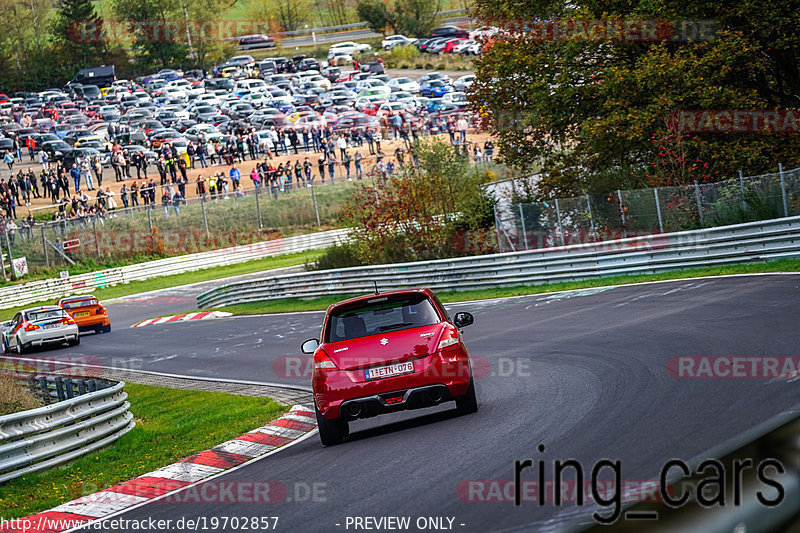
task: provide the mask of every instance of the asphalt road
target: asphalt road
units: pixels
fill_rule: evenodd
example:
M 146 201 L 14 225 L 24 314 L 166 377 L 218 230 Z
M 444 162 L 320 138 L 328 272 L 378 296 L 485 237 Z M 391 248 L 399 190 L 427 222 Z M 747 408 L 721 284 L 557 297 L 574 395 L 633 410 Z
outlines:
M 676 356 L 799 356 L 796 330 L 800 276 L 773 275 L 682 281 L 462 304 L 451 307 L 474 312 L 476 323 L 465 330 L 465 343 L 483 369 L 476 380 L 480 412 L 457 418 L 451 404 L 353 423 L 347 443 L 325 449 L 315 435 L 270 457 L 229 473 L 209 483 L 278 481 L 287 488 L 286 497 L 272 503 L 186 502 L 156 502 L 123 513 L 122 519 L 178 519 L 182 517 L 279 517 L 277 531 L 354 531 L 346 526 L 348 517 L 411 516 L 411 531 L 418 531 L 414 521 L 421 517 L 451 517 L 455 531 L 551 531 L 596 509 L 586 506 L 499 502 L 475 501 L 490 496 L 491 484 L 468 484 L 470 480 L 512 480 L 514 459 L 544 459 L 548 479 L 552 479 L 552 460 L 579 459 L 587 473 L 601 457 L 622 461 L 622 480 L 654 480 L 664 462 L 671 458 L 692 459 L 798 404 L 797 384 L 781 380 L 749 379 L 675 379 L 666 372 L 667 359 Z M 119 325 L 133 316 L 127 306 L 114 305 L 110 308 L 116 328 L 110 335 L 87 336 L 79 347 L 39 353 L 38 358 L 84 354 L 114 365 L 124 362 L 147 370 L 296 384 L 307 379 L 285 373 L 284 357 L 298 358 L 300 342 L 318 333 L 321 312 L 236 318 L 129 329 Z M 176 310 L 181 303 L 157 303 Z M 534 479 L 534 473 L 525 472 L 522 479 Z M 316 486 L 316 498 L 305 497 Z

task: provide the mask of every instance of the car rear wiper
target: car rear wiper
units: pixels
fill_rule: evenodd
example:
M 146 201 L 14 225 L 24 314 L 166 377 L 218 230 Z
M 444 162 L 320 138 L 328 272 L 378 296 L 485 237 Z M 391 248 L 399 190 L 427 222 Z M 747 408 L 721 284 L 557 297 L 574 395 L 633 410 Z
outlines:
M 379 327 L 380 331 L 385 331 L 389 330 L 404 327 L 411 326 L 414 324 L 412 323 L 395 323 L 397 324 L 393 324 Z

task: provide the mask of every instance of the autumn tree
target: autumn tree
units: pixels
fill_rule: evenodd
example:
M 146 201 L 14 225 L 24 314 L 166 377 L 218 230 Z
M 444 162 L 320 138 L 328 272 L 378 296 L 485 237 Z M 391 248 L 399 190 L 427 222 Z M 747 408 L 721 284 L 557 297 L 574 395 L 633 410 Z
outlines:
M 685 0 L 621 1 L 610 3 L 598 0 L 554 1 L 476 0 L 478 24 L 499 25 L 508 29 L 486 43 L 486 51 L 476 65 L 478 79 L 472 88 L 472 102 L 498 140 L 501 158 L 524 173 L 541 167 L 540 196 L 601 193 L 616 189 L 648 186 L 653 174 L 653 164 L 663 164 L 665 142 L 672 142 L 665 118 L 678 109 L 798 109 L 800 102 L 800 19 L 787 15 L 800 9 L 800 0 L 752 2 L 741 0 L 711 4 Z M 732 177 L 741 169 L 749 173 L 774 171 L 779 161 L 796 167 L 800 158 L 800 142 L 796 135 L 745 133 L 705 133 L 680 138 L 678 150 L 705 164 L 700 175 Z M 658 21 L 656 38 L 619 38 L 574 31 L 557 35 L 542 30 L 553 20 Z M 663 22 L 684 19 L 698 25 L 710 22 L 713 30 L 704 36 L 682 34 L 684 27 Z M 528 26 L 515 26 L 505 21 L 528 21 Z

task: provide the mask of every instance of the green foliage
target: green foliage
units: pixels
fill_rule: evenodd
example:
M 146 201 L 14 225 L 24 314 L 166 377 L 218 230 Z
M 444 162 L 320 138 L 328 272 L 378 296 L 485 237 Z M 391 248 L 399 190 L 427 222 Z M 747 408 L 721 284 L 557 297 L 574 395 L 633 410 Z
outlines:
M 346 242 L 344 243 L 336 244 L 324 250 L 323 254 L 315 261 L 306 265 L 306 270 L 322 270 L 360 266 L 364 264 L 359 255 L 357 246 L 352 243 Z
M 367 22 L 371 30 L 377 33 L 383 33 L 386 27 L 391 25 L 393 21 L 392 15 L 387 8 L 385 3 L 381 0 L 359 0 L 357 7 L 357 12 L 359 19 Z
M 395 0 L 394 7 L 394 28 L 397 33 L 409 36 L 418 37 L 425 37 L 429 36 L 436 25 L 436 15 L 440 10 L 442 5 L 441 0 Z
M 401 60 L 410 60 L 419 57 L 420 53 L 419 49 L 413 45 L 403 45 L 401 46 L 395 46 L 391 51 L 391 58 L 396 61 Z
M 347 221 L 353 228 L 351 235 L 361 263 L 370 264 L 413 261 L 455 256 L 485 251 L 489 246 L 488 229 L 493 223 L 493 201 L 481 186 L 487 179 L 486 172 L 474 172 L 467 160 L 457 153 L 452 146 L 441 141 L 430 141 L 413 146 L 419 161 L 418 167 L 407 166 L 396 171 L 392 179 L 383 182 L 378 176 L 355 187 L 344 210 Z

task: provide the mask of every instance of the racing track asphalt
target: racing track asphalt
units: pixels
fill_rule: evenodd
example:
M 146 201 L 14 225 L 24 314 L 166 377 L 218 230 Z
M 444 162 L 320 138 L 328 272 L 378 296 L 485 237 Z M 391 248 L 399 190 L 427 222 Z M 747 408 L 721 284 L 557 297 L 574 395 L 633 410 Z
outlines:
M 797 384 L 777 379 L 676 379 L 668 375 L 665 364 L 672 356 L 798 356 L 797 321 L 800 275 L 766 275 L 677 281 L 452 305 L 452 309 L 473 311 L 475 324 L 465 329 L 464 339 L 471 355 L 488 361 L 492 372 L 476 381 L 480 412 L 457 418 L 451 403 L 423 411 L 413 411 L 352 423 L 349 441 L 326 449 L 314 436 L 268 458 L 224 475 L 215 481 L 283 482 L 291 500 L 294 491 L 319 482 L 326 492 L 318 501 L 283 501 L 267 504 L 235 503 L 151 503 L 120 515 L 126 519 L 244 516 L 279 516 L 278 531 L 344 531 L 347 516 L 451 516 L 456 531 L 549 531 L 594 511 L 591 507 L 564 506 L 462 501 L 456 491 L 466 480 L 512 480 L 514 459 L 580 459 L 587 472 L 601 457 L 621 460 L 623 480 L 656 480 L 661 465 L 670 458 L 689 460 L 798 404 Z M 80 347 L 40 353 L 41 357 L 71 354 L 93 355 L 108 363 L 126 361 L 147 370 L 297 384 L 305 381 L 275 373 L 275 360 L 284 356 L 298 356 L 300 342 L 317 334 L 322 313 L 300 313 L 169 324 L 131 329 L 119 326 L 111 334 L 85 337 Z M 119 323 L 124 314 L 121 307 L 111 305 L 112 319 Z M 536 451 L 540 443 L 548 448 L 542 455 Z M 522 479 L 535 479 L 530 470 Z

